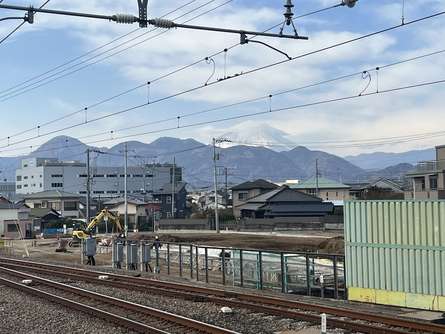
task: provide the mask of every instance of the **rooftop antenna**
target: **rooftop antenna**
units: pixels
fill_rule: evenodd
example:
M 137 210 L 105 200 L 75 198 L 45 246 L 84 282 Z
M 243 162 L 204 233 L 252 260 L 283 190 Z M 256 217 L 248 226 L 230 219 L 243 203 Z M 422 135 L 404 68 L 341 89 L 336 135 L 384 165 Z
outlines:
M 284 6 L 286 10 L 284 14 L 285 20 L 280 30 L 280 35 L 283 35 L 283 31 L 285 26 L 287 25 L 288 26 L 292 25 L 295 35 L 296 36 L 298 36 L 298 34 L 292 18 L 293 18 L 294 13 L 293 13 L 292 9 L 294 6 L 292 2 L 292 0 L 284 0 L 286 1 L 284 5 Z

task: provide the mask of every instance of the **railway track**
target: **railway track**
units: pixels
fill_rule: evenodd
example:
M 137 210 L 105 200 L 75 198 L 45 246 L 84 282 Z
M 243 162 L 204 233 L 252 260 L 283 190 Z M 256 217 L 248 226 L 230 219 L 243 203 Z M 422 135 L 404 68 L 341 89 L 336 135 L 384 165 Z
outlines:
M 126 328 L 136 332 L 144 333 L 169 334 L 177 333 L 198 334 L 237 334 L 236 332 L 201 322 L 157 309 L 130 302 L 72 286 L 15 270 L 0 267 L 0 284 L 2 284 L 29 294 L 72 308 L 117 324 L 118 326 Z M 19 281 L 12 280 L 4 277 L 5 275 L 17 279 L 27 279 L 32 280 L 34 286 L 29 286 L 25 285 Z
M 88 270 L 13 259 L 0 258 L 0 266 L 29 271 L 51 276 L 56 276 L 119 288 L 124 288 L 174 297 L 207 302 L 248 309 L 258 312 L 316 323 L 320 323 L 320 313 L 328 313 L 328 327 L 341 328 L 364 333 L 385 333 L 389 334 L 404 333 L 445 333 L 445 326 L 428 322 L 361 312 L 349 309 L 318 305 L 266 296 L 242 293 L 213 288 L 195 286 L 177 283 L 156 280 Z M 98 275 L 106 275 L 110 278 L 104 281 L 98 279 Z

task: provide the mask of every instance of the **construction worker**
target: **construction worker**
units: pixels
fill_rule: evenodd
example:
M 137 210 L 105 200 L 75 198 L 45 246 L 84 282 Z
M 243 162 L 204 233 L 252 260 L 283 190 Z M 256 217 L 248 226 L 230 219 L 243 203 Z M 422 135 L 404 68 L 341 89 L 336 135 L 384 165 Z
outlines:
M 162 244 L 160 241 L 158 236 L 155 236 L 155 240 L 152 246 L 153 249 L 154 247 L 156 254 L 156 265 L 154 269 L 155 274 L 156 273 L 160 273 L 159 255 L 159 249 L 162 248 Z

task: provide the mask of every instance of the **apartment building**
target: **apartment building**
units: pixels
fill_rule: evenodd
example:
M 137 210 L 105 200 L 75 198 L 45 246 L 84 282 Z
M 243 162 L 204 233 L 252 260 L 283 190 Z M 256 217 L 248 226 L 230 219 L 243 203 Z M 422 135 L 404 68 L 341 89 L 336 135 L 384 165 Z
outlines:
M 405 192 L 405 199 L 445 199 L 445 145 L 436 146 L 436 159 L 431 161 L 426 161 L 420 162 L 416 165 L 415 169 L 405 175 L 407 176 L 411 185 L 411 189 Z
M 87 175 L 86 164 L 78 161 L 58 161 L 57 159 L 35 158 L 28 158 L 21 161 L 21 168 L 16 170 L 16 193 L 21 196 L 46 191 L 52 191 L 56 190 L 74 194 L 85 195 Z M 142 166 L 130 166 L 127 170 L 127 190 L 129 194 L 152 193 L 157 191 L 167 184 L 172 184 L 174 175 L 176 185 L 182 181 L 182 168 L 171 164 L 149 164 Z M 91 197 L 120 197 L 124 192 L 124 167 L 93 167 L 90 169 L 91 181 Z

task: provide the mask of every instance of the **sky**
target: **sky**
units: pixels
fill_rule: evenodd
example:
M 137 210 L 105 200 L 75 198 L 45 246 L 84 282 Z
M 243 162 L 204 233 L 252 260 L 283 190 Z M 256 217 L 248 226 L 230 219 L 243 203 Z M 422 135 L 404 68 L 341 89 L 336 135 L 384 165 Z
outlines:
M 444 53 L 371 72 L 363 78 L 360 72 L 444 49 L 445 15 L 440 16 L 352 43 L 210 85 L 166 100 L 161 99 L 223 78 L 285 60 L 285 56 L 259 44 L 239 45 L 205 62 L 206 57 L 239 43 L 239 35 L 180 29 L 165 30 L 139 29 L 137 25 L 121 25 L 106 21 L 36 13 L 34 25 L 26 24 L 0 45 L 0 110 L 1 116 L 0 157 L 25 154 L 56 135 L 69 135 L 96 146 L 112 146 L 127 140 L 150 142 L 161 136 L 195 139 L 210 144 L 212 137 L 228 134 L 243 139 L 245 144 L 262 141 L 255 133 L 266 133 L 268 143 L 304 145 L 344 156 L 375 151 L 397 152 L 431 147 L 445 143 L 445 135 L 415 137 L 422 140 L 387 140 L 377 145 L 378 139 L 443 131 L 443 84 L 292 109 L 195 126 L 190 125 L 259 112 L 309 104 L 319 101 L 359 95 L 425 82 L 445 79 Z M 372 32 L 400 24 L 402 19 L 402 0 L 359 0 L 354 8 L 343 6 L 294 20 L 299 35 L 308 36 L 308 40 L 256 38 L 294 57 Z M 268 29 L 283 20 L 283 1 L 209 0 L 149 1 L 149 17 L 159 17 L 174 11 L 166 17 L 180 23 L 191 19 L 190 24 L 260 31 Z M 45 8 L 111 15 L 118 13 L 137 13 L 137 0 L 51 0 Z M 445 2 L 441 0 L 405 0 L 404 18 L 406 22 L 445 10 Z M 341 0 L 293 0 L 295 16 L 338 4 Z M 352 73 L 360 73 L 346 79 L 222 109 L 220 107 L 309 85 Z M 10 32 L 21 21 L 0 21 L 0 37 Z M 32 5 L 39 8 L 43 0 L 5 0 L 2 4 Z M 162 79 L 156 80 L 165 74 L 195 62 L 199 63 Z M 0 9 L 0 17 L 24 15 L 19 12 Z M 132 91 L 100 105 L 95 104 L 128 90 Z M 96 121 L 92 119 L 124 110 L 128 111 Z M 136 109 L 131 107 L 162 100 Z M 372 144 L 363 145 L 362 140 L 371 140 Z M 285 32 L 292 34 L 292 30 L 285 26 Z M 183 115 L 205 111 L 189 117 Z M 34 130 L 16 135 L 29 128 Z M 52 121 L 71 114 L 59 121 Z M 74 125 L 71 129 L 59 130 Z

